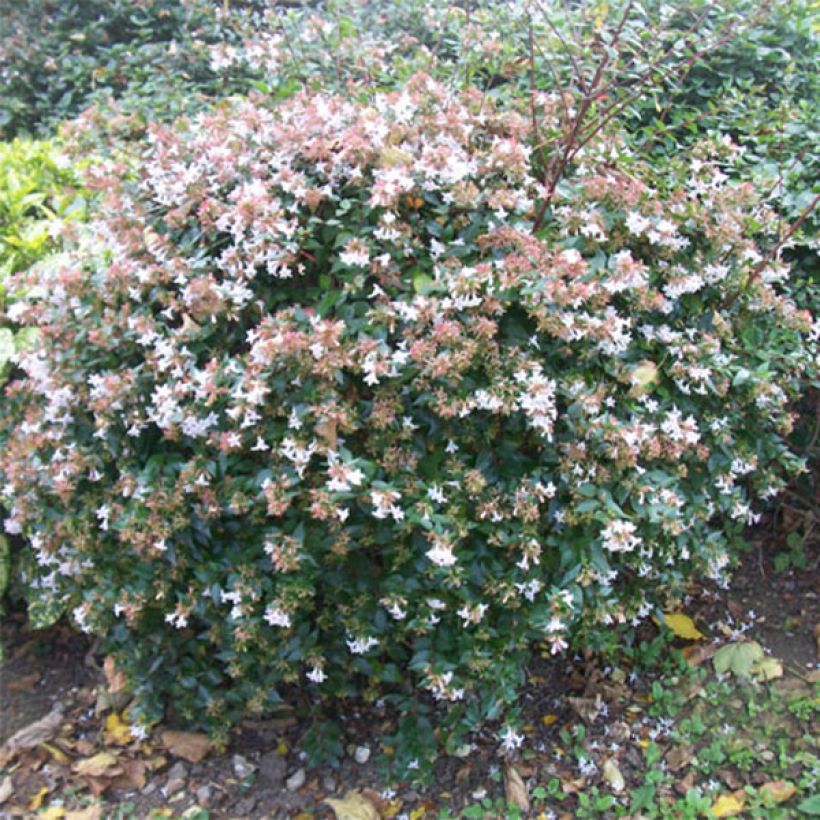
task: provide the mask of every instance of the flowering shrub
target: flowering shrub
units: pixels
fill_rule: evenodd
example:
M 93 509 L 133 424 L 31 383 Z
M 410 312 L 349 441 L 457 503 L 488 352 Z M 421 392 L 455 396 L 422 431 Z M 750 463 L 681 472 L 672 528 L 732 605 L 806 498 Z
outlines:
M 732 185 L 723 170 L 732 146 L 700 146 L 672 179 L 658 180 L 605 131 L 575 159 L 537 236 L 531 230 L 542 187 L 530 170 L 530 112 L 495 104 L 474 88 L 457 94 L 419 74 L 400 89 L 361 103 L 324 95 L 300 96 L 275 108 L 240 100 L 170 128 L 155 128 L 138 182 L 112 174 L 93 181 L 108 196 L 104 212 L 61 265 L 30 274 L 33 296 L 15 311 L 15 320 L 40 325 L 41 344 L 21 360 L 25 375 L 6 389 L 1 464 L 7 530 L 30 538 L 28 582 L 34 597 L 66 608 L 80 628 L 98 635 L 132 683 L 142 720 L 155 720 L 167 696 L 184 719 L 220 732 L 245 714 L 265 712 L 278 702 L 286 684 L 300 684 L 319 696 L 386 695 L 408 714 L 427 696 L 447 707 L 436 718 L 445 748 L 513 701 L 532 640 L 545 638 L 556 656 L 573 644 L 606 645 L 614 625 L 640 621 L 698 571 L 720 580 L 730 560 L 727 541 L 753 518 L 752 501 L 778 492 L 783 469 L 796 466 L 782 439 L 793 423 L 788 406 L 816 355 L 817 326 L 780 292 L 789 270 L 765 250 L 771 216 L 749 185 Z M 436 749 L 426 717 L 399 744 L 396 761 L 406 769 Z M 538 97 L 545 123 L 556 101 Z

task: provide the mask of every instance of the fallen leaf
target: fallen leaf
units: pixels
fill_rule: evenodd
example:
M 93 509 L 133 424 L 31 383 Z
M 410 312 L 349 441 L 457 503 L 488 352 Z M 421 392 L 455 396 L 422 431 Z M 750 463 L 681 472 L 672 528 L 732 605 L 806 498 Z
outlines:
M 5 742 L 6 748 L 14 751 L 35 748 L 43 742 L 52 739 L 57 732 L 63 720 L 64 715 L 62 707 L 58 707 L 42 718 L 32 723 L 20 730 Z
M 77 775 L 94 777 L 113 776 L 122 773 L 118 758 L 113 754 L 109 752 L 101 752 L 90 757 L 80 760 L 75 763 L 72 769 Z
M 101 805 L 95 804 L 80 810 L 68 811 L 65 816 L 65 820 L 102 820 L 103 814 Z
M 548 727 L 554 724 L 558 721 L 558 716 L 554 714 L 547 714 L 542 716 L 541 721 L 543 725 Z
M 696 667 L 714 655 L 716 648 L 714 644 L 692 644 L 683 648 L 682 653 L 687 665 L 691 668 Z
M 526 785 L 518 771 L 512 764 L 505 765 L 505 791 L 507 802 L 519 808 L 525 813 L 529 811 L 530 807 L 530 802 Z
M 28 691 L 39 681 L 41 676 L 40 672 L 35 671 L 27 675 L 25 675 L 8 684 L 9 691 L 20 692 L 24 692 Z
M 374 804 L 357 790 L 350 790 L 342 799 L 326 798 L 323 802 L 331 806 L 338 820 L 379 820 L 380 815 Z
M 743 791 L 720 795 L 711 807 L 712 815 L 717 818 L 732 817 L 738 815 L 743 810 L 744 802 L 744 796 Z
M 27 806 L 29 811 L 37 811 L 41 806 L 45 797 L 49 794 L 49 787 L 42 787 L 32 798 Z
M 116 788 L 128 791 L 133 790 L 141 790 L 146 784 L 146 764 L 141 760 L 136 759 L 132 760 L 119 761 L 124 773 L 114 781 L 113 786 Z
M 125 673 L 117 669 L 115 661 L 112 656 L 107 656 L 104 661 L 103 666 L 103 671 L 108 687 L 109 693 L 117 693 L 125 689 L 127 684 L 127 679 Z
M 64 765 L 69 764 L 71 759 L 63 750 L 51 743 L 47 742 L 42 742 L 42 747 L 48 751 L 56 761 Z
M 7 775 L 0 783 L 0 804 L 6 802 L 13 793 L 13 784 L 11 776 Z
M 692 759 L 693 755 L 692 748 L 684 744 L 674 747 L 668 752 L 665 758 L 668 770 L 672 772 L 676 772 L 685 767 Z
M 768 798 L 776 803 L 786 802 L 793 797 L 796 792 L 795 785 L 786 781 L 778 780 L 776 781 L 770 781 L 762 785 L 760 790 L 762 795 L 768 796 Z
M 705 636 L 696 627 L 692 619 L 687 615 L 683 613 L 664 613 L 663 618 L 665 625 L 678 637 L 688 640 L 702 640 Z
M 716 651 L 713 657 L 713 662 L 716 672 L 723 674 L 730 671 L 736 676 L 746 678 L 751 677 L 752 668 L 756 661 L 762 660 L 765 656 L 762 647 L 756 642 L 736 642 L 725 645 Z
M 618 793 L 622 792 L 626 785 L 625 780 L 614 758 L 609 758 L 604 764 L 602 768 L 602 777 L 609 785 L 614 792 Z
M 595 698 L 585 697 L 568 697 L 567 701 L 569 704 L 587 724 L 592 724 L 600 714 L 602 707 L 602 698 L 598 694 Z
M 161 733 L 161 742 L 171 753 L 192 763 L 199 763 L 208 753 L 212 747 L 212 741 L 204 734 L 180 731 L 168 730 Z
M 775 658 L 769 657 L 765 657 L 754 664 L 752 668 L 752 676 L 759 681 L 767 681 L 782 677 L 783 673 L 783 668 L 781 663 Z
M 37 818 L 45 818 L 45 820 L 62 820 L 65 818 L 66 812 L 65 808 L 61 806 L 51 806 L 46 809 L 38 813 Z
M 107 745 L 122 746 L 128 745 L 134 739 L 129 724 L 123 721 L 119 714 L 115 713 L 111 713 L 106 718 L 105 723 L 104 740 Z

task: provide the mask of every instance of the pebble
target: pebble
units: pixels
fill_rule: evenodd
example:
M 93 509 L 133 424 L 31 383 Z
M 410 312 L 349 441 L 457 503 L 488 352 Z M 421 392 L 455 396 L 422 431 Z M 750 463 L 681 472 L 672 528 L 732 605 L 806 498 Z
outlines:
M 337 788 L 337 784 L 335 778 L 331 775 L 326 775 L 322 778 L 321 787 L 322 785 L 322 790 L 328 794 L 334 794 Z
M 286 786 L 289 791 L 296 791 L 302 787 L 306 781 L 306 774 L 304 769 L 300 768 L 289 777 L 286 779 Z
M 260 758 L 258 766 L 259 772 L 259 783 L 279 789 L 281 789 L 285 779 L 287 770 L 286 759 L 275 751 L 271 751 L 266 753 Z
M 253 774 L 257 767 L 249 761 L 243 756 L 239 754 L 235 754 L 232 759 L 233 769 L 236 776 L 241 780 L 243 780 Z
M 366 763 L 369 759 L 371 754 L 370 748 L 366 746 L 360 746 L 355 749 L 354 758 L 357 763 L 362 764 Z
M 211 801 L 213 790 L 211 786 L 206 784 L 200 787 L 196 790 L 195 795 L 198 805 L 205 808 Z
M 185 786 L 187 775 L 187 769 L 183 763 L 178 762 L 173 765 L 169 771 L 165 787 L 165 791 L 167 795 L 172 795 L 182 790 Z

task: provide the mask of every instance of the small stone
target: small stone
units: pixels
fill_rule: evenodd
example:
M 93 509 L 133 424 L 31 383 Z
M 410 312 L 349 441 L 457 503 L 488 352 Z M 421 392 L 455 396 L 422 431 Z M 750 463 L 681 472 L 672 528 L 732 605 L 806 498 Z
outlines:
M 300 768 L 289 777 L 286 779 L 286 786 L 288 790 L 294 792 L 300 789 L 306 783 L 306 774 L 304 769 Z
M 141 790 L 141 794 L 146 796 L 152 794 L 157 788 L 157 782 L 152 781 L 147 783 L 145 787 Z
M 241 780 L 243 780 L 253 774 L 257 767 L 249 761 L 243 755 L 235 754 L 232 759 L 233 769 L 236 776 Z
M 181 791 L 185 786 L 187 775 L 187 769 L 183 763 L 178 762 L 173 765 L 169 771 L 165 787 L 165 791 L 167 795 L 172 795 Z
M 287 763 L 285 759 L 275 751 L 269 751 L 260 758 L 258 766 L 258 777 L 260 785 L 264 785 L 276 788 L 281 788 L 285 780 L 287 769 Z
M 331 775 L 326 775 L 322 778 L 321 785 L 322 789 L 325 793 L 330 794 L 334 794 L 337 788 L 337 784 L 335 778 Z
M 369 759 L 371 754 L 369 747 L 365 746 L 360 746 L 355 749 L 354 758 L 357 763 L 362 764 L 366 763 Z
M 210 802 L 212 797 L 213 791 L 212 787 L 207 784 L 200 787 L 196 790 L 195 795 L 197 802 L 200 807 L 206 807 Z
M 252 795 L 242 799 L 234 805 L 232 813 L 234 813 L 239 816 L 248 816 L 252 813 L 256 806 L 258 801 L 257 797 Z

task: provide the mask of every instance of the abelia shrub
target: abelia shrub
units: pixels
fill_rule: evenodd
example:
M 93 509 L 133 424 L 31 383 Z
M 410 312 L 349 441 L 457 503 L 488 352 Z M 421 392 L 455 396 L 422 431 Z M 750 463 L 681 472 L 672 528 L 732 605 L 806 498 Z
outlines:
M 762 247 L 771 217 L 750 186 L 730 184 L 717 153 L 704 146 L 675 180 L 656 182 L 615 137 L 603 134 L 579 155 L 554 196 L 545 226 L 533 236 L 532 224 L 544 190 L 530 168 L 530 113 L 499 106 L 475 89 L 455 94 L 420 74 L 399 90 L 360 103 L 319 95 L 296 98 L 270 110 L 261 102 L 237 101 L 195 119 L 155 129 L 137 181 L 111 167 L 93 181 L 108 196 L 105 213 L 58 263 L 36 272 L 16 319 L 40 326 L 40 346 L 20 360 L 24 374 L 5 390 L 1 463 L 7 529 L 30 539 L 28 582 L 33 597 L 66 608 L 77 625 L 99 637 L 138 695 L 137 720 L 155 721 L 166 698 L 182 720 L 221 732 L 244 715 L 270 711 L 293 683 L 318 697 L 385 696 L 409 713 L 421 702 L 438 702 L 439 739 L 447 745 L 514 700 L 532 641 L 545 640 L 555 656 L 575 645 L 604 646 L 617 625 L 639 623 L 698 572 L 722 580 L 730 561 L 729 542 L 754 516 L 752 501 L 778 492 L 784 468 L 796 466 L 783 441 L 792 423 L 789 405 L 816 356 L 817 325 L 780 293 L 789 270 Z M 398 764 L 412 767 L 436 745 L 398 747 Z M 501 738 L 509 746 L 520 738 L 508 724 Z

